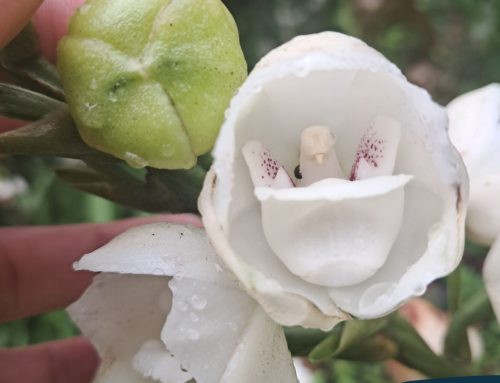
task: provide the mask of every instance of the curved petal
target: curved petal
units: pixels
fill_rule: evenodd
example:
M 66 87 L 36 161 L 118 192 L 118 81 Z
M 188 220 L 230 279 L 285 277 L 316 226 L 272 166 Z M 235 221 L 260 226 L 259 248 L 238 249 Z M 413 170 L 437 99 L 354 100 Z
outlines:
M 275 320 L 289 324 L 292 320 L 310 324 L 313 316 L 324 324 L 334 315 L 327 312 L 320 286 L 295 279 L 267 245 L 261 229 L 242 223 L 259 217 L 260 201 L 255 197 L 253 185 L 241 150 L 247 141 L 258 140 L 291 175 L 300 157 L 300 134 L 308 126 L 319 125 L 327 127 L 336 139 L 335 150 L 343 175 L 351 172 L 360 140 L 370 124 L 383 116 L 400 124 L 401 135 L 395 152 L 394 174 L 412 174 L 413 180 L 405 189 L 405 207 L 401 229 L 385 264 L 369 279 L 348 288 L 329 288 L 331 304 L 356 315 L 371 317 L 387 314 L 412 296 L 422 294 L 429 282 L 451 272 L 459 262 L 463 251 L 465 210 L 468 198 L 467 176 L 459 156 L 450 143 L 447 131 L 447 116 L 443 108 L 433 102 L 427 92 L 409 83 L 389 61 L 357 39 L 336 33 L 329 32 L 297 38 L 271 52 L 255 68 L 232 102 L 215 148 L 213 170 L 218 178 L 211 177 L 204 187 L 210 190 L 200 199 L 206 225 L 212 241 L 229 267 Z M 292 315 L 287 317 L 279 311 L 286 308 Z M 210 229 L 209 222 L 217 227 Z M 259 283 L 266 287 L 258 288 Z
M 211 282 L 202 282 L 184 278 L 179 280 L 175 279 L 169 284 L 174 292 L 173 309 L 162 332 L 162 338 L 185 368 L 193 375 L 197 383 L 230 383 L 277 382 L 288 383 L 297 381 L 290 353 L 287 348 L 282 328 L 270 319 L 261 309 L 256 302 L 235 284 L 230 288 Z
M 474 178 L 481 175 L 500 172 L 500 152 L 498 148 L 500 144 L 500 85 L 495 83 L 464 94 L 451 101 L 447 107 L 450 123 L 449 130 L 450 138 L 461 154 L 471 178 Z
M 88 267 L 92 270 L 131 270 L 139 274 L 158 269 L 162 272 L 175 275 L 167 287 L 169 278 L 145 275 L 100 274 L 80 300 L 70 307 L 69 311 L 84 333 L 91 338 L 103 358 L 100 374 L 102 383 L 125 381 L 149 382 L 148 377 L 162 383 L 183 383 L 194 377 L 198 383 L 251 382 L 258 373 L 264 382 L 296 382 L 294 369 L 281 327 L 268 318 L 252 298 L 240 289 L 233 276 L 217 263 L 217 259 L 202 230 L 181 225 L 153 224 L 130 230 L 95 252 L 88 255 L 78 264 L 80 268 Z
M 258 301 L 269 316 L 277 322 L 287 326 L 298 325 L 328 330 L 341 321 L 350 318 L 347 314 L 339 310 L 329 298 L 325 289 L 308 284 L 291 274 L 282 263 L 276 260 L 272 253 L 268 257 L 269 251 L 263 233 L 257 237 L 250 249 L 245 243 L 241 243 L 237 253 L 233 248 L 228 236 L 215 213 L 213 199 L 213 189 L 216 184 L 216 178 L 214 173 L 211 169 L 207 174 L 202 192 L 199 199 L 199 208 L 202 213 L 202 219 L 212 244 L 229 269 L 234 273 L 248 293 Z M 259 268 L 254 266 L 241 257 L 241 251 L 246 250 L 258 257 L 261 264 L 269 267 Z M 249 226 L 253 229 L 260 230 L 260 220 L 256 220 L 257 216 L 245 216 L 245 223 L 249 217 Z M 254 233 L 247 232 L 248 236 L 254 237 Z
M 481 175 L 471 179 L 470 188 L 470 201 L 469 205 L 466 225 L 467 229 L 467 233 L 470 238 L 478 243 L 485 245 L 491 245 L 500 234 L 500 210 L 498 207 L 498 202 L 500 195 L 500 172 L 497 173 Z
M 167 285 L 169 279 L 158 277 L 109 274 L 96 275 L 93 283 L 79 300 L 68 308 L 71 317 L 82 331 L 92 342 L 97 349 L 102 359 L 101 365 L 97 375 L 98 382 L 106 383 L 117 382 L 132 382 L 142 383 L 151 381 L 144 377 L 140 370 L 134 368 L 134 357 L 144 344 L 148 343 L 152 339 L 159 339 L 161 330 L 164 323 L 166 314 L 170 308 L 171 295 Z M 173 372 L 182 373 L 180 362 L 172 364 Z M 165 380 L 159 380 L 163 383 L 172 383 Z
M 495 241 L 491 247 L 485 261 L 483 268 L 483 275 L 486 289 L 489 297 L 496 316 L 498 321 L 500 321 L 500 280 L 499 276 L 500 268 L 500 235 Z
M 292 272 L 310 283 L 332 287 L 347 286 L 359 283 L 374 275 L 385 262 L 400 229 L 404 206 L 404 187 L 412 176 L 401 176 L 378 177 L 356 182 L 337 179 L 325 179 L 305 188 L 283 189 L 257 188 L 255 192 L 257 197 L 262 203 L 262 220 L 264 232 L 269 244 L 275 253 Z
M 212 247 L 209 243 L 204 230 L 193 226 L 164 223 L 154 223 L 133 228 L 116 237 L 104 246 L 85 256 L 73 266 L 78 270 L 86 270 L 100 272 L 189 277 L 202 280 L 212 280 L 216 278 L 221 281 L 222 275 L 210 271 L 220 269 Z

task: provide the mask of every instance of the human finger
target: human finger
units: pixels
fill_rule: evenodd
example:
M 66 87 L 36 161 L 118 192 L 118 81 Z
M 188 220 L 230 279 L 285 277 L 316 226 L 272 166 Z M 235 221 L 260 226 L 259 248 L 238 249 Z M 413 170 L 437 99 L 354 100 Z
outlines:
M 45 0 L 36 12 L 33 18 L 33 22 L 39 35 L 39 40 L 42 53 L 48 60 L 54 63 L 56 62 L 56 54 L 57 44 L 60 39 L 67 31 L 69 20 L 78 7 L 83 4 L 86 0 Z
M 191 215 L 167 215 L 119 221 L 109 224 L 87 224 L 41 227 L 8 228 L 0 229 L 0 323 L 67 306 L 81 295 L 91 282 L 93 274 L 88 272 L 75 272 L 71 265 L 84 254 L 90 252 L 103 245 L 115 236 L 131 227 L 147 223 L 163 221 L 182 223 L 199 224 L 199 219 Z
M 17 382 L 28 383 L 90 383 L 93 377 L 99 361 L 96 351 L 88 341 L 81 337 L 66 340 L 50 342 L 28 347 L 9 349 L 0 349 L 0 382 L 11 383 Z
M 2 10 L 0 18 L 0 50 L 13 39 L 22 29 L 26 25 L 37 8 L 41 4 L 43 0 L 18 0 L 14 1 L 10 0 L 0 0 L 0 9 Z

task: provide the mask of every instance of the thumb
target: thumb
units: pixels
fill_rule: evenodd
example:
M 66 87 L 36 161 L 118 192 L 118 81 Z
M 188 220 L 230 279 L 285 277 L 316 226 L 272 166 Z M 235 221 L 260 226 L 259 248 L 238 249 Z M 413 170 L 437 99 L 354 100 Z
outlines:
M 14 1 L 10 0 L 0 0 L 0 8 L 2 11 L 0 18 L 0 49 L 6 45 L 19 33 L 29 20 L 37 8 L 42 2 L 44 0 L 18 0 Z
M 50 61 L 55 63 L 56 59 L 56 54 L 57 44 L 59 40 L 67 31 L 69 20 L 78 7 L 83 4 L 86 0 L 45 0 L 36 12 L 33 18 L 33 22 L 39 35 L 40 45 L 42 50 L 42 54 Z

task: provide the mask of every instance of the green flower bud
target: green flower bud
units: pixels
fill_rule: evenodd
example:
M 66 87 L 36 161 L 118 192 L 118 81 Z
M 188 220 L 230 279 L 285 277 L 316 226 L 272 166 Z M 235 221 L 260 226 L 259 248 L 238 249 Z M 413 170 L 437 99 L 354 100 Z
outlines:
M 220 0 L 89 0 L 78 11 L 71 21 L 69 33 L 59 44 L 58 66 L 71 112 L 83 139 L 88 145 L 123 159 L 135 167 L 149 166 L 168 169 L 189 168 L 195 164 L 197 157 L 211 149 L 224 118 L 224 113 L 234 92 L 247 76 L 246 64 L 239 43 L 237 28 L 232 17 Z

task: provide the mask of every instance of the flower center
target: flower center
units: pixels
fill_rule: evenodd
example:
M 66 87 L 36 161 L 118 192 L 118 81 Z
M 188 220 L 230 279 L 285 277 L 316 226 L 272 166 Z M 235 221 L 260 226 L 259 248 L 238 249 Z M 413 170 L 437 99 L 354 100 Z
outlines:
M 300 141 L 299 166 L 295 171 L 295 183 L 286 170 L 259 141 L 249 141 L 242 148 L 243 155 L 248 167 L 252 181 L 255 187 L 264 186 L 275 188 L 288 188 L 296 185 L 305 187 L 324 179 L 332 178 L 347 179 L 343 171 L 335 151 L 335 137 L 328 127 L 320 125 L 314 125 L 306 128 L 301 132 Z M 393 174 L 396 161 L 397 152 L 401 136 L 401 124 L 392 118 L 385 116 L 377 116 L 363 134 L 356 150 L 354 163 L 351 169 L 349 180 L 353 181 Z

